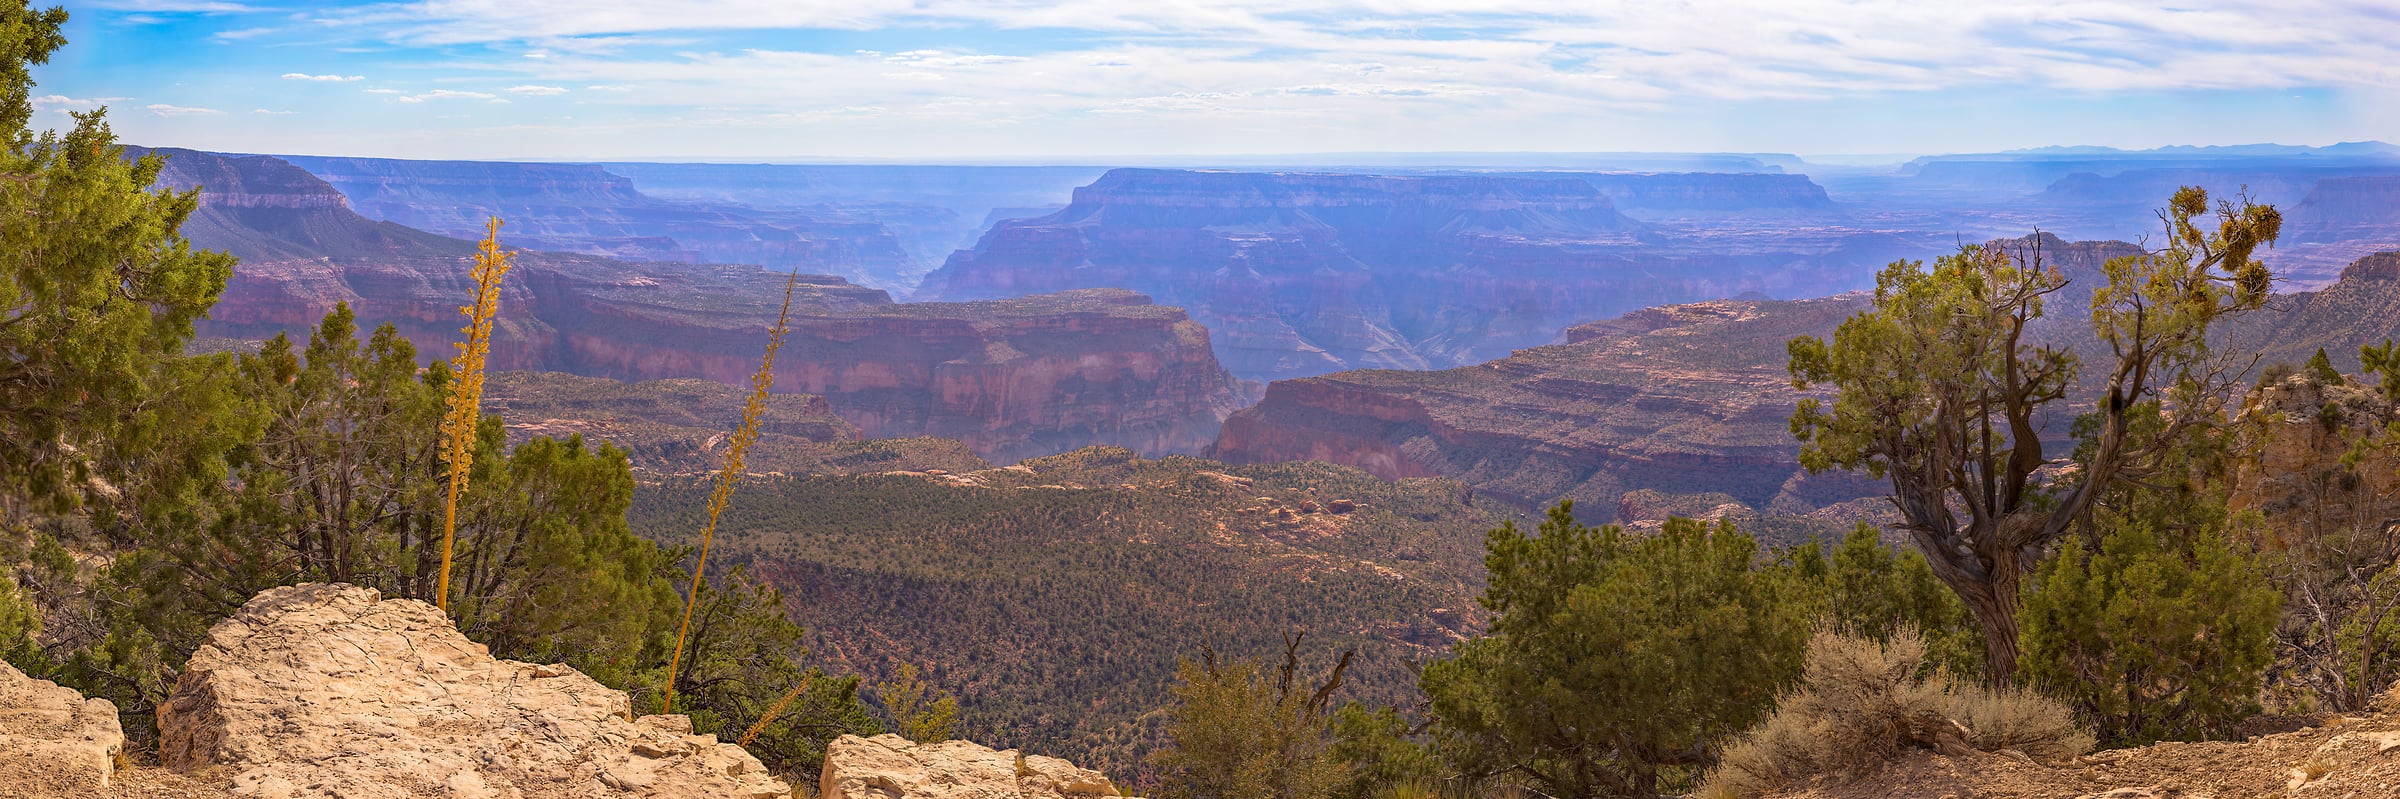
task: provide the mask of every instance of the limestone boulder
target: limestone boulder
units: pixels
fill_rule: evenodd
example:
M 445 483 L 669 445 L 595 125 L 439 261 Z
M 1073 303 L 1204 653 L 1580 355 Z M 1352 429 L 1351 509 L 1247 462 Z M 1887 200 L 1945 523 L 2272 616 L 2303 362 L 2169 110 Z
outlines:
M 899 736 L 887 734 L 868 738 L 846 735 L 829 744 L 821 775 L 820 799 L 1094 799 L 1119 796 L 1117 787 L 1102 773 L 1079 767 L 1063 759 L 992 749 L 962 739 L 919 745 Z
M 87 697 L 46 680 L 33 679 L 5 662 L 0 662 L 0 782 L 34 796 L 88 796 L 107 788 L 126 742 L 114 704 L 106 700 Z
M 696 734 L 685 716 L 630 717 L 628 697 L 568 667 L 500 660 L 463 636 L 437 608 L 416 600 L 384 599 L 374 590 L 339 584 L 307 584 L 268 590 L 213 628 L 158 711 L 161 765 L 180 771 L 207 769 L 229 782 L 235 795 L 263 799 L 535 799 L 550 797 L 765 799 L 789 796 L 790 789 L 741 748 Z

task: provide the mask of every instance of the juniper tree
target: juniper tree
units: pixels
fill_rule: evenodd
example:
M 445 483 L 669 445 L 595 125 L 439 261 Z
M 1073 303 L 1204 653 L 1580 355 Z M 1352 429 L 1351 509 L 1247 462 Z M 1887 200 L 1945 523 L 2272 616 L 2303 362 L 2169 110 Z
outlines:
M 2044 413 L 2069 399 L 2079 365 L 2077 355 L 2028 335 L 2046 300 L 2066 286 L 2066 278 L 2040 261 L 1970 244 L 1927 269 L 1918 261 L 1896 261 L 1879 274 L 1872 308 L 1842 323 L 1830 342 L 1806 335 L 1789 343 L 1794 387 L 1830 386 L 1832 400 L 1803 399 L 1791 422 L 1808 470 L 1852 469 L 1889 479 L 1906 529 L 1936 575 L 1965 602 L 1985 634 L 1987 680 L 1998 685 L 2012 680 L 2020 647 L 2016 613 L 2021 585 L 2050 546 L 2090 513 L 2112 485 L 2152 475 L 2164 448 L 2214 422 L 2227 386 L 2211 360 L 2206 338 L 2212 325 L 2263 305 L 2272 281 L 2255 252 L 2277 239 L 2282 218 L 2272 206 L 2220 201 L 2212 208 L 2204 190 L 2185 187 L 2161 211 L 2167 246 L 2156 251 L 2110 259 L 2090 304 L 2103 390 L 2079 400 L 2092 408 L 2084 442 L 2091 455 L 2073 472 L 2045 485 L 2034 473 L 2052 462 L 2041 436 Z M 2175 408 L 2155 435 L 2134 436 L 2135 422 L 2163 405 Z
M 197 205 L 197 192 L 150 191 L 165 162 L 155 154 L 128 162 L 105 120 L 105 109 L 74 113 L 71 130 L 33 133 L 30 71 L 64 45 L 65 10 L 36 11 L 21 0 L 0 5 L 0 253 L 7 253 L 0 267 L 0 487 L 0 509 L 56 510 L 75 506 L 92 495 L 110 495 L 108 464 L 127 452 L 139 452 L 175 420 L 162 415 L 182 381 L 169 363 L 193 334 L 193 323 L 221 293 L 234 261 L 223 253 L 195 252 L 176 230 Z

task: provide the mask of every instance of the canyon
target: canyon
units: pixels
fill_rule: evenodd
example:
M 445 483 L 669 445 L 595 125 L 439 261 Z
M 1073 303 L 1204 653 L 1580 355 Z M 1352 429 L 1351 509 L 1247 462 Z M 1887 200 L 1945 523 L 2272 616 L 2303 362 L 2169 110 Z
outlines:
M 1118 169 L 1077 190 L 1069 206 L 1045 217 L 1000 221 L 971 249 L 956 253 L 919 288 L 919 297 L 961 300 L 1104 286 L 1135 289 L 1186 309 L 1212 332 L 1220 357 L 1235 374 L 1248 379 L 1299 377 L 1353 368 L 1429 369 L 1479 362 L 1518 348 L 1555 341 L 1560 329 L 1577 321 L 1652 305 L 1722 297 L 1753 290 L 1787 295 L 1854 286 L 1873 266 L 1910 247 L 1907 237 L 1848 231 L 1738 235 L 1646 223 L 1621 212 L 1595 179 L 1472 175 L 1380 175 Z M 1713 183 L 1766 184 L 1750 175 L 1605 177 L 1601 182 L 1653 208 L 1690 209 Z M 1768 197 L 1808 193 L 1805 179 L 1786 176 Z
M 1750 297 L 1651 308 L 1567 329 L 1564 344 L 1528 348 L 1485 364 L 1437 371 L 1357 370 L 1270 383 L 1261 402 L 1230 417 L 1208 455 L 1236 464 L 1311 459 L 1352 465 L 1387 478 L 1443 476 L 1528 508 L 1572 498 L 1582 519 L 1613 520 L 1636 491 L 1678 495 L 1719 494 L 1756 512 L 1854 519 L 1858 501 L 1885 492 L 1882 483 L 1843 473 L 1806 474 L 1787 421 L 1802 394 L 1789 384 L 1786 344 L 1795 335 L 1829 336 L 1841 321 L 1869 307 L 1869 295 L 1855 293 L 1792 302 Z M 2260 363 L 2301 363 L 2322 347 L 2340 368 L 2356 370 L 2358 346 L 2400 337 L 2400 252 L 2362 258 L 2326 289 L 2278 296 L 2266 308 L 2222 325 L 2215 338 L 2223 349 L 2263 352 Z M 2032 332 L 2038 341 L 2080 352 L 2088 363 L 2103 353 L 2088 324 L 2090 298 L 2106 259 L 2141 252 L 2124 242 L 2069 242 L 2045 235 L 1990 243 L 2014 253 L 2036 253 L 2069 280 Z M 2046 435 L 2067 446 L 2071 407 L 2046 422 Z M 2087 366 L 2074 396 L 2091 397 L 2101 376 Z
M 1149 454 L 1198 450 L 1212 440 L 1220 418 L 1242 403 L 1242 388 L 1216 363 L 1205 333 L 1181 312 L 1125 290 L 1102 290 L 972 303 L 894 304 L 887 293 L 832 276 L 772 274 L 754 266 L 627 261 L 573 253 L 520 252 L 504 286 L 490 361 L 494 369 L 558 371 L 630 381 L 685 377 L 744 384 L 759 362 L 787 280 L 792 281 L 794 317 L 774 389 L 823 396 L 833 411 L 871 438 L 947 435 L 992 459 L 1007 461 L 1100 443 L 1121 444 Z M 199 328 L 204 337 L 253 340 L 281 333 L 302 334 L 337 303 L 347 303 L 367 323 L 390 322 L 424 354 L 445 353 L 459 337 L 458 303 L 472 293 L 467 271 L 473 244 L 359 216 L 333 186 L 274 157 L 221 157 L 172 150 L 162 184 L 202 188 L 200 207 L 184 230 L 195 246 L 228 251 L 242 259 L 220 302 Z

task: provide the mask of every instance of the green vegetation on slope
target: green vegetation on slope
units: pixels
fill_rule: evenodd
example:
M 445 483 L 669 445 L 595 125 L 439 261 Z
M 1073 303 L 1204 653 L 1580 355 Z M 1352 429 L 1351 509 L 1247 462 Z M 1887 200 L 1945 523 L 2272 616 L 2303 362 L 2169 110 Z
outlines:
M 784 589 L 794 617 L 813 631 L 819 654 L 868 674 L 889 674 L 906 661 L 961 697 L 961 734 L 989 744 L 1030 746 L 1127 775 L 1162 738 L 1157 709 L 1181 659 L 1206 647 L 1243 654 L 1275 650 L 1288 632 L 1307 632 L 1306 658 L 1356 648 L 1346 695 L 1388 705 L 1413 703 L 1413 665 L 1477 626 L 1471 598 L 1480 581 L 1478 534 L 1510 511 L 1443 480 L 1381 481 L 1353 469 L 1310 463 L 1233 467 L 1191 458 L 1140 459 L 1122 449 L 1089 449 L 974 473 L 772 477 L 746 485 L 721 520 L 718 557 Z M 637 494 L 634 528 L 670 542 L 696 528 L 706 488 L 690 480 L 668 480 Z

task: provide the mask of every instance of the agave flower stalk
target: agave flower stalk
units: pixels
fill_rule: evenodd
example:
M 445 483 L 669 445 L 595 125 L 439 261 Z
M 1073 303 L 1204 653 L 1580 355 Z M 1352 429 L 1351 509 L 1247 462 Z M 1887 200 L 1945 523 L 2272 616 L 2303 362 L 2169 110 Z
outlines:
M 786 338 L 792 297 L 797 277 L 796 270 L 788 279 L 778 320 L 770 330 L 769 340 L 760 366 L 753 378 L 741 420 L 726 449 L 725 458 L 706 507 L 707 515 L 687 596 L 686 608 L 681 621 L 663 692 L 662 712 L 671 712 L 676 677 L 685 648 L 690 620 L 703 582 L 705 566 L 719 518 L 744 470 L 744 455 L 756 437 L 768 394 L 773 382 L 773 366 L 776 355 Z
M 810 686 L 815 675 L 811 673 L 806 675 L 782 696 L 776 704 L 739 738 L 737 745 L 746 747 L 803 692 Z
M 470 321 L 464 329 L 467 339 L 454 345 L 458 351 L 451 362 L 452 373 L 445 417 L 441 428 L 444 438 L 443 457 L 449 469 L 449 478 L 436 605 L 446 611 L 458 501 L 468 484 L 474 443 L 480 419 L 479 405 L 502 278 L 511 267 L 511 254 L 501 249 L 496 236 L 503 222 L 495 216 L 488 221 L 487 238 L 480 243 L 471 275 L 477 286 L 473 304 L 459 309 Z

